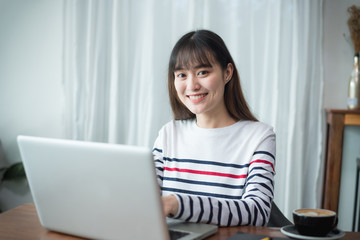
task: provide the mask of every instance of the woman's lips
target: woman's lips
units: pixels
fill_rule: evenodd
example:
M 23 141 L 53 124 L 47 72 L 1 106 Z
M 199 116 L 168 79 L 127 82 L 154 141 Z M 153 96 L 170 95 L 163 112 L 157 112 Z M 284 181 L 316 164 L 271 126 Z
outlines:
M 187 96 L 190 100 L 192 103 L 196 103 L 200 102 L 206 97 L 207 93 L 203 94 L 201 94 L 189 95 Z

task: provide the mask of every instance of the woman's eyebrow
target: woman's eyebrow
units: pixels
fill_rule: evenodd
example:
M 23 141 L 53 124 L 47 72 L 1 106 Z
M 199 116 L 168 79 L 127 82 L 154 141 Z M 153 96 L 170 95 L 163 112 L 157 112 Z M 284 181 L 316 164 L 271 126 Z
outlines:
M 185 69 L 184 67 L 180 66 L 174 68 L 174 72 L 179 71 L 181 71 Z
M 200 65 L 196 65 L 194 68 L 194 69 L 207 68 L 212 68 L 212 65 L 210 64 L 198 64 Z
M 202 64 L 197 65 L 194 67 L 191 68 L 193 69 L 208 68 L 212 68 L 212 66 L 213 65 L 204 63 Z M 174 72 L 178 71 L 182 71 L 186 69 L 188 69 L 182 66 L 177 66 L 176 68 L 175 66 Z

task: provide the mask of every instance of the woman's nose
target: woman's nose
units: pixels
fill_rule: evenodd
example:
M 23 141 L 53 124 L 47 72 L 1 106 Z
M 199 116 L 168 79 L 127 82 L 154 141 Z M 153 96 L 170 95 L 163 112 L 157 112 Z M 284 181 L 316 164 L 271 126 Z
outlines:
M 189 90 L 194 91 L 200 89 L 200 85 L 198 80 L 196 76 L 192 75 L 191 74 L 188 78 L 188 82 L 187 86 Z

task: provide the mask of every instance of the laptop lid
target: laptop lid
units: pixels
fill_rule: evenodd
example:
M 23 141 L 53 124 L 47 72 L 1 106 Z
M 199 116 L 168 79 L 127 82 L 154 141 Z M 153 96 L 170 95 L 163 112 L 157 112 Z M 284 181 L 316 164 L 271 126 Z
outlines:
M 68 234 L 97 239 L 144 239 L 168 239 L 168 234 L 160 200 L 160 191 L 156 181 L 155 173 L 151 150 L 146 148 L 131 146 L 43 138 L 24 136 L 18 136 L 18 142 L 20 151 L 30 188 L 41 224 L 47 229 Z
M 45 138 L 25 136 L 18 136 L 18 143 L 28 181 L 41 224 L 47 229 L 67 234 L 96 239 L 150 239 L 158 240 L 169 239 L 169 229 L 188 233 L 180 240 L 202 239 L 217 232 L 217 226 L 204 224 L 187 223 L 173 219 L 167 224 L 163 215 L 159 187 L 156 180 L 155 168 L 151 149 L 134 146 Z

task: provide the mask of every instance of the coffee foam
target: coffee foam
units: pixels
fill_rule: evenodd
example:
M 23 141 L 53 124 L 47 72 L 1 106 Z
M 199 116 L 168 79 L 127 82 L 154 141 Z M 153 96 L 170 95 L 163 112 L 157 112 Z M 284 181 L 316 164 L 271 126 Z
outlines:
M 330 210 L 320 209 L 299 209 L 295 211 L 298 214 L 306 216 L 330 216 L 335 215 L 335 212 L 329 211 Z

